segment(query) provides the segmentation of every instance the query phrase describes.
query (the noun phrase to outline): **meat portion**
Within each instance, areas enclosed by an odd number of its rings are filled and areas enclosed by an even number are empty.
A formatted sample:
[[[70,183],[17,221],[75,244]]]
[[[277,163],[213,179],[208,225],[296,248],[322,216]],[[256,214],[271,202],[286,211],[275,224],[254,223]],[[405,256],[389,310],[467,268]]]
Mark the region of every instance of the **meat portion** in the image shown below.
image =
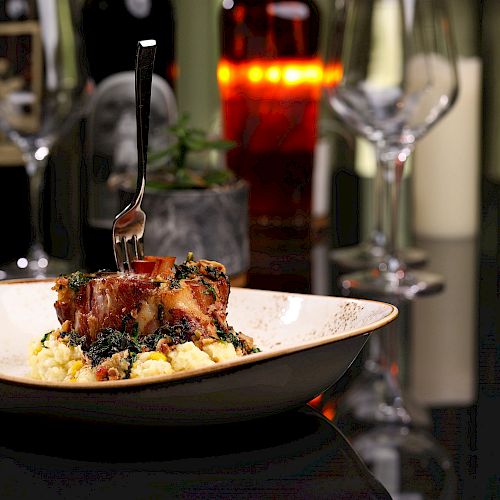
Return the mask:
[[[184,337],[197,339],[209,337],[227,340],[225,336],[234,336],[234,331],[226,323],[226,312],[230,287],[223,264],[211,261],[187,261],[179,265],[173,265],[168,273],[164,268],[161,275],[110,273],[85,274],[77,272],[57,279],[54,288],[58,293],[58,299],[54,304],[60,322],[70,321],[73,331],[86,338],[89,343],[95,341],[99,333],[108,328],[127,332],[132,335],[147,336],[159,331],[167,326],[183,324],[190,331]],[[250,350],[251,346],[245,344],[242,351]]]

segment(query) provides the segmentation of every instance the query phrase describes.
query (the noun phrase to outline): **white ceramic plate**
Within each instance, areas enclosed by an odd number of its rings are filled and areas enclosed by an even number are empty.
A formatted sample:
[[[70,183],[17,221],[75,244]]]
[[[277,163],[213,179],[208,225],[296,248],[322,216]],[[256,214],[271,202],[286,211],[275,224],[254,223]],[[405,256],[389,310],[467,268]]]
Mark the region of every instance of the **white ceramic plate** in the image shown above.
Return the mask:
[[[39,382],[28,377],[28,354],[30,342],[58,325],[53,304],[56,298],[51,281],[24,281],[0,283],[0,411],[45,415],[94,421],[164,425],[194,425],[244,420],[269,415],[301,406],[334,384],[344,373],[357,356],[371,332],[394,320],[399,312],[394,306],[381,302],[324,296],[306,295],[238,288],[231,288],[228,321],[235,329],[251,336],[263,352],[195,371],[149,378],[84,384]]]

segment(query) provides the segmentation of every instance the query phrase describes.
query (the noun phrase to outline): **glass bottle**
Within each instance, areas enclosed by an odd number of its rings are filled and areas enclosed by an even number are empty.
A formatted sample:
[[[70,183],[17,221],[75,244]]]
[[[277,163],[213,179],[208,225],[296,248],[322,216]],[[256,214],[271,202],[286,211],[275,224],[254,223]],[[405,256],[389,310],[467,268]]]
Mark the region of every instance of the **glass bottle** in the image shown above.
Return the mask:
[[[318,54],[319,12],[315,2],[308,0],[290,2],[262,0],[243,0],[234,2],[224,2],[221,11],[221,57],[218,68],[218,79],[222,102],[223,129],[226,138],[236,141],[237,146],[228,153],[228,166],[240,177],[247,180],[250,185],[249,211],[252,223],[267,226],[301,226],[310,224],[312,171],[317,134],[318,104],[321,94],[322,67]]]
[[[322,91],[323,67],[319,52],[319,36],[320,12],[314,0],[287,1],[253,0],[223,1],[220,13],[220,32],[221,50],[217,73],[221,102],[221,119],[224,136],[237,144],[227,153],[227,165],[238,176],[249,183],[250,265],[248,286],[262,288],[307,292],[311,291],[312,268],[311,264],[316,246],[316,228],[321,224],[313,216],[313,175],[317,158],[319,108]]]

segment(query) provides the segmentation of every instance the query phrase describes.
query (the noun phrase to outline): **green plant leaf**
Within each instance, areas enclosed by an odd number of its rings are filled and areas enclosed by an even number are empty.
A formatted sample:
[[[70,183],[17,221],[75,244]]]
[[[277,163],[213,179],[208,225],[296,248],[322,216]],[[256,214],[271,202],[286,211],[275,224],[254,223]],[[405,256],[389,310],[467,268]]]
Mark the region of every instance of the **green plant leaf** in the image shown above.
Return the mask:
[[[222,150],[230,149],[236,146],[236,142],[224,139],[215,139],[217,140],[212,140],[207,143],[207,147],[211,149],[215,149]]]
[[[234,141],[218,138],[212,138],[202,129],[189,126],[189,117],[188,113],[183,113],[174,124],[167,128],[174,142],[162,150],[148,152],[148,158],[153,164],[151,170],[158,174],[165,173],[173,173],[175,187],[208,187],[212,185],[220,184],[232,178],[231,173],[222,174],[207,170],[201,173],[199,167],[189,169],[189,156],[193,153],[228,150],[236,145]],[[154,179],[155,185],[148,181],[148,187],[160,188],[167,185],[170,181],[165,178],[164,180]]]

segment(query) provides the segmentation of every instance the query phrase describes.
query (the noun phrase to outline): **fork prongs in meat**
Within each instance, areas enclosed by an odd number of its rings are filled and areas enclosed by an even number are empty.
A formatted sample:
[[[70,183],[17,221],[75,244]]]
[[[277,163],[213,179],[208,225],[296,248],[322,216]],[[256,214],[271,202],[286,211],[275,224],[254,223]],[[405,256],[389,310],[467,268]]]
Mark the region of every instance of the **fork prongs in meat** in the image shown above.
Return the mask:
[[[120,272],[128,272],[132,271],[132,263],[136,260],[142,259],[144,254],[143,245],[143,239],[134,235],[130,237],[126,236],[116,237],[114,244],[115,261]]]

